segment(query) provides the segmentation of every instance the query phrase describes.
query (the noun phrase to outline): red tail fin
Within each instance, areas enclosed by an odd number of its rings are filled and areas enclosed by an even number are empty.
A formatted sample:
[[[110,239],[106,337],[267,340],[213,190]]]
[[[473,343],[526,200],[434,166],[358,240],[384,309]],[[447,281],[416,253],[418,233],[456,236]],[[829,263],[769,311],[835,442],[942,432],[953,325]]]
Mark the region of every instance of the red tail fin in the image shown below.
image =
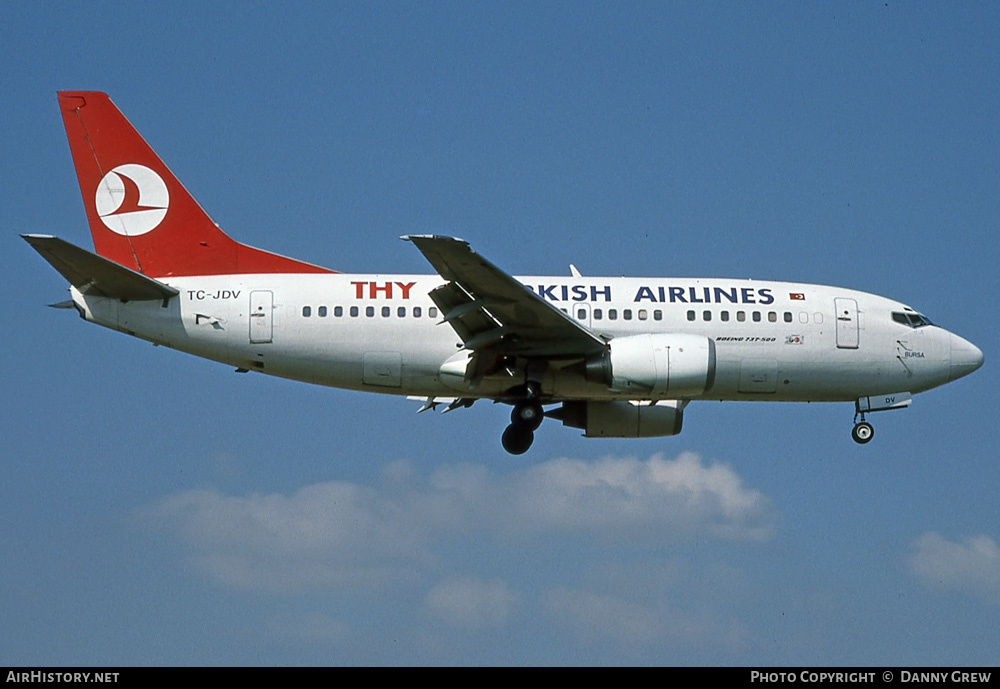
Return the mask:
[[[317,273],[331,272],[326,269],[239,244],[219,229],[106,95],[99,92],[59,92],[59,102],[97,254],[150,276],[209,275],[244,273]]]

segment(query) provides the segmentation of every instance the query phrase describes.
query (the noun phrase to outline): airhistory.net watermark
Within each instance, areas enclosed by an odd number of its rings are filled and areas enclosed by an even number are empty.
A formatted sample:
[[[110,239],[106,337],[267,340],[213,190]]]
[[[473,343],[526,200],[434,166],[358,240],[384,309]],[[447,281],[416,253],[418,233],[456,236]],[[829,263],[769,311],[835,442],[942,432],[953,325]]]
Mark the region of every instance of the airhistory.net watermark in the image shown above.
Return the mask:
[[[15,671],[11,670],[6,673],[6,683],[117,683],[120,672],[66,672],[44,671]]]

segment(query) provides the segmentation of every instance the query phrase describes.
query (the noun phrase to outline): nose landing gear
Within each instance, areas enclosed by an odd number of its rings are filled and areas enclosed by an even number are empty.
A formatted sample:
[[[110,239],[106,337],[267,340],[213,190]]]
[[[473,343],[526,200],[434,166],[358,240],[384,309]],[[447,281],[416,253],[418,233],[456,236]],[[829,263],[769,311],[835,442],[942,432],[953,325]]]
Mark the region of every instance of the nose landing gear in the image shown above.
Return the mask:
[[[865,444],[871,441],[874,435],[874,430],[871,424],[867,423],[864,414],[872,412],[906,408],[910,405],[912,397],[909,391],[881,395],[861,397],[855,403],[856,410],[854,420],[855,424],[852,430],[852,439],[859,444]]]
[[[872,425],[862,420],[861,422],[855,424],[852,430],[852,437],[855,442],[859,444],[866,444],[874,437],[874,430]]]

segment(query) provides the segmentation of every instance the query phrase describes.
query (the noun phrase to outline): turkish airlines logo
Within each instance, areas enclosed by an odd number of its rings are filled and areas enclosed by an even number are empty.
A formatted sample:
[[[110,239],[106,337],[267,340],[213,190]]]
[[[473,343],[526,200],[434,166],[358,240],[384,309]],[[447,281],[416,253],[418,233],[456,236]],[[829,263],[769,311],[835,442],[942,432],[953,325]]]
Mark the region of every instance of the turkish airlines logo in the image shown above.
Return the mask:
[[[150,168],[137,164],[125,164],[115,168],[104,176],[98,185],[95,201],[96,209],[103,223],[113,232],[126,236],[135,236],[150,232],[162,222],[168,210],[169,196],[167,188],[161,177]]]

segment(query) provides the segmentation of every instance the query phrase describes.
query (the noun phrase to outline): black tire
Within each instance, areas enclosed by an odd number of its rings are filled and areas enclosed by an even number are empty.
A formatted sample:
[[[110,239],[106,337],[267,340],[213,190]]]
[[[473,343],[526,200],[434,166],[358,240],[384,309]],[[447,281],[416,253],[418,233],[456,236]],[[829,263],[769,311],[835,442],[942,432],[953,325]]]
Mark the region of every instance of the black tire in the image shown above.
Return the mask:
[[[855,442],[859,444],[865,444],[871,441],[874,435],[874,430],[870,423],[865,422],[857,423],[852,430],[852,437]]]
[[[544,411],[541,405],[536,402],[526,402],[515,405],[511,415],[511,423],[517,425],[521,426],[531,431],[537,430],[544,419]]]
[[[513,455],[520,455],[526,452],[532,446],[534,433],[533,431],[518,424],[511,423],[505,430],[502,436],[502,445],[507,452]]]

